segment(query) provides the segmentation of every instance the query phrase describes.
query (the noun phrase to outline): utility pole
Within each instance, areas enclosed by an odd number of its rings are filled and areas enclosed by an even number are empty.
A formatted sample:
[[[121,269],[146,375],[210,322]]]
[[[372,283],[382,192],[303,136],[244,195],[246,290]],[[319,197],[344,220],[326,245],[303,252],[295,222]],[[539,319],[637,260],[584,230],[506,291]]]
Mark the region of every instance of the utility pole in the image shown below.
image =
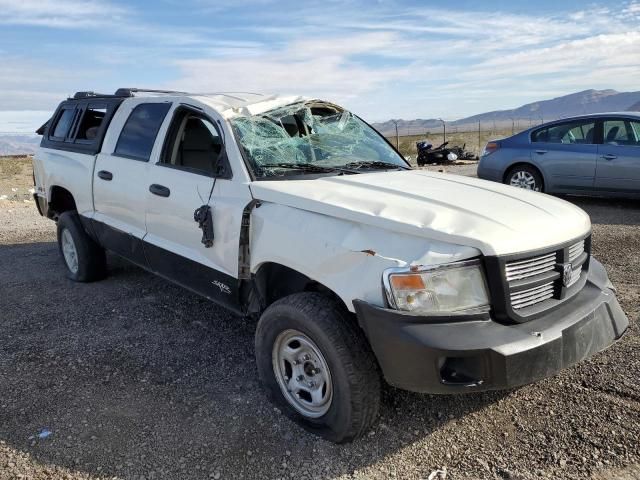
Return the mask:
[[[478,124],[478,154],[480,155],[482,147],[481,144],[481,122],[479,119]]]

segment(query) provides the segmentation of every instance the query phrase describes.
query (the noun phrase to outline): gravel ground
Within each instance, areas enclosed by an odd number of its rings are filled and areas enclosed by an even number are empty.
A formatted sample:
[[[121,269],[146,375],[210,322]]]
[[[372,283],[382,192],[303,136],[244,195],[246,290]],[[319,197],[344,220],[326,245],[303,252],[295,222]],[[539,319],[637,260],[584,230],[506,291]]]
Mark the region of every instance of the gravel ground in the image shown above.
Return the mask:
[[[589,212],[594,224],[594,254],[605,264],[631,322],[630,332],[612,348],[550,379],[513,391],[452,397],[414,394],[386,388],[379,421],[366,438],[340,447],[320,440],[297,428],[267,402],[256,379],[253,355],[254,324],[116,258],[109,258],[110,274],[104,282],[77,285],[65,278],[55,242],[54,224],[39,218],[32,204],[0,200],[0,479],[91,478],[153,479],[286,478],[379,479],[396,478],[425,479],[438,468],[447,471],[446,479],[616,478],[640,480],[640,354],[638,329],[640,283],[640,202],[570,199]]]

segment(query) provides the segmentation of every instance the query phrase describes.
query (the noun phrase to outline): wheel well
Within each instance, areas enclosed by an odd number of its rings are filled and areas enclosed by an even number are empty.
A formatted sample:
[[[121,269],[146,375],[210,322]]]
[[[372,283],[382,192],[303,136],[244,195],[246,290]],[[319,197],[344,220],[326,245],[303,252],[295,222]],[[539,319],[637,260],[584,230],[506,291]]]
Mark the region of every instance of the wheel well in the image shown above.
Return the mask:
[[[526,162],[519,162],[514,164],[507,168],[503,177],[503,183],[506,183],[508,177],[514,169],[518,167],[525,166],[529,167],[535,170],[539,175],[542,182],[541,191],[544,187],[545,182],[544,177],[541,171],[538,167],[530,163]]]
[[[77,210],[75,201],[72,194],[65,188],[58,186],[53,186],[51,189],[51,195],[49,203],[47,216],[51,218],[56,218],[61,214],[67,211]]]
[[[295,270],[280,264],[269,262],[260,266],[253,279],[256,290],[260,297],[261,308],[263,309],[280,299],[295,293],[306,292],[319,292],[331,297],[340,302],[340,304],[347,308],[341,298],[334,292],[324,285]]]

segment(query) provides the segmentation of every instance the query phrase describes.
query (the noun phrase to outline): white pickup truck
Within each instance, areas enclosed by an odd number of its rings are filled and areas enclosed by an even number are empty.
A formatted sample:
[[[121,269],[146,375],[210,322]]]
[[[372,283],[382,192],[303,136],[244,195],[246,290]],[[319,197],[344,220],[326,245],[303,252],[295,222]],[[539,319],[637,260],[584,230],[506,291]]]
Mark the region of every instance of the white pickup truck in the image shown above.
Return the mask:
[[[106,275],[105,249],[241,314],[258,318],[255,342],[256,370],[270,398],[290,417],[313,432],[337,443],[361,436],[377,418],[382,378],[394,386],[419,392],[452,393],[511,388],[546,377],[611,345],[629,326],[603,266],[592,257],[590,218],[580,209],[558,198],[476,179],[412,169],[402,156],[362,119],[332,103],[315,99],[249,94],[193,94],[120,88],[113,96],[82,92],[61,103],[49,122],[38,131],[44,136],[34,160],[35,199],[41,214],[56,221],[60,251],[70,279],[90,282]]]

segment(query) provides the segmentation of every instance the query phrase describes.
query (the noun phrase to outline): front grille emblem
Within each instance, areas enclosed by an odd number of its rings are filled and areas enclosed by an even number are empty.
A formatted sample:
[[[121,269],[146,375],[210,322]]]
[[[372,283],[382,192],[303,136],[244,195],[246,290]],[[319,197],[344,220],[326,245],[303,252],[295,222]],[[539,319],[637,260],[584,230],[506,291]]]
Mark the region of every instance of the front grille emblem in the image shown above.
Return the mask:
[[[565,263],[563,264],[562,265],[562,272],[563,274],[562,279],[564,287],[568,287],[571,283],[573,276],[573,268],[571,263]]]

